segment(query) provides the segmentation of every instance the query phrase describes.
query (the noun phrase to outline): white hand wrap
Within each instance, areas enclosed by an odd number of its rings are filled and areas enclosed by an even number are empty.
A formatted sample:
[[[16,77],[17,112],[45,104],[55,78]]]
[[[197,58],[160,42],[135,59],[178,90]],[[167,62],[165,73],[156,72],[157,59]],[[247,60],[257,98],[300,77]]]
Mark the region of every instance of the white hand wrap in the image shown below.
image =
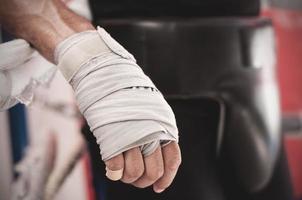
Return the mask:
[[[125,151],[135,147],[140,147],[144,156],[151,154],[161,144],[166,144],[170,141],[178,141],[178,132],[174,115],[172,110],[150,79],[144,74],[142,70],[136,63],[135,58],[113,39],[110,36],[104,29],[98,28],[98,31],[88,31],[74,35],[59,44],[55,53],[55,58],[59,68],[65,77],[70,83],[74,89],[80,110],[86,119],[100,146],[102,158],[105,161]]]

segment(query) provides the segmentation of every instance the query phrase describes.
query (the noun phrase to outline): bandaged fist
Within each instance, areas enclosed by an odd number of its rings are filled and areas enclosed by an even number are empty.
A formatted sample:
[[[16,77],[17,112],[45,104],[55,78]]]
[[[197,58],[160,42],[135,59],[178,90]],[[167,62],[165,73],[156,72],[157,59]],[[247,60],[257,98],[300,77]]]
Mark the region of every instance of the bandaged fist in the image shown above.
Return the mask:
[[[144,188],[152,185],[155,192],[159,193],[165,190],[172,182],[177,172],[179,166],[181,162],[181,156],[179,147],[177,143],[173,142],[163,147],[158,147],[151,155],[144,157],[141,153],[140,149],[137,147],[127,151],[105,162],[106,166],[107,173],[106,174],[108,178],[115,181],[120,180],[125,183],[130,184],[139,188]]]
[[[69,10],[61,0],[1,0],[0,22],[6,30],[30,43],[38,50],[41,55],[57,65],[63,75],[73,88],[79,109],[87,121],[99,145],[102,158],[108,169],[107,174],[109,178],[125,182],[141,188],[153,185],[155,191],[160,192],[169,186],[174,178],[181,160],[180,151],[178,145],[178,131],[174,114],[172,110],[158,89],[137,64],[135,58],[117,42],[102,28],[95,30],[91,23]]]
[[[161,192],[170,185],[175,176],[181,160],[180,152],[178,144],[178,131],[174,114],[172,110],[160,92],[149,78],[136,63],[134,57],[117,42],[103,29],[99,27],[97,31],[87,31],[76,34],[68,38],[58,45],[55,52],[55,60],[61,72],[74,89],[79,109],[84,116],[100,147],[101,156],[107,167],[107,177],[113,180],[119,180],[141,188],[153,185],[155,192]]]

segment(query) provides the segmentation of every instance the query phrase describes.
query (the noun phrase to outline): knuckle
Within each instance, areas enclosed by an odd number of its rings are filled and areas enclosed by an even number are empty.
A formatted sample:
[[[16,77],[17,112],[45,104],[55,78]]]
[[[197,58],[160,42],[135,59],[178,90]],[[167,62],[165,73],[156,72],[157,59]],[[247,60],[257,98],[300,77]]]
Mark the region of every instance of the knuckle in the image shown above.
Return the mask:
[[[109,169],[112,170],[118,170],[123,168],[123,166],[119,163],[113,162],[109,162],[106,164]]]
[[[164,172],[165,171],[161,168],[156,168],[158,169],[152,170],[153,171],[146,174],[146,179],[151,182],[155,182],[157,180],[161,177],[163,176]]]
[[[145,179],[149,182],[151,182],[151,183],[156,181],[157,179],[156,180],[156,175],[153,173],[148,173],[145,175]]]
[[[174,171],[178,169],[181,163],[181,158],[178,156],[176,156],[174,157],[168,161],[167,165],[167,169],[169,170],[173,170]]]
[[[157,178],[161,178],[164,174],[164,168],[163,167],[158,170]]]
[[[124,174],[124,178],[130,180],[135,180],[142,176],[143,172],[144,172],[143,168],[137,167],[135,167],[129,170],[126,170]]]

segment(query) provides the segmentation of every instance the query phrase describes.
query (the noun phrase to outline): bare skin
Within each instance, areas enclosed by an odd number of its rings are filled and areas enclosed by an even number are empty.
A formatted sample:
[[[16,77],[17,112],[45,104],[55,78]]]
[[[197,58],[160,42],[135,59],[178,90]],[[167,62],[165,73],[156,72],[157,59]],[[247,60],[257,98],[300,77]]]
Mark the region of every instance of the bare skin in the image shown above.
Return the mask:
[[[94,30],[94,28],[89,21],[80,16],[77,15],[70,10],[59,0],[0,0],[1,4],[0,11],[0,22],[6,30],[12,33],[17,37],[22,38],[29,42],[46,58],[53,63],[53,52],[58,43],[59,43],[69,36],[73,34],[87,30]]]
[[[30,43],[47,59],[51,62],[54,62],[54,50],[59,43],[68,37],[76,33],[88,30],[95,30],[90,22],[74,13],[70,10],[59,0],[0,0],[0,22],[7,31],[19,38],[24,39]],[[170,186],[178,170],[181,160],[181,156],[180,149],[177,143],[173,142],[163,148],[158,147],[154,153],[144,158],[138,148],[133,148],[105,162],[106,166],[111,170],[117,170],[124,169],[123,176],[121,179],[122,182],[133,185],[140,188],[144,188],[153,185],[154,191],[160,193]]]

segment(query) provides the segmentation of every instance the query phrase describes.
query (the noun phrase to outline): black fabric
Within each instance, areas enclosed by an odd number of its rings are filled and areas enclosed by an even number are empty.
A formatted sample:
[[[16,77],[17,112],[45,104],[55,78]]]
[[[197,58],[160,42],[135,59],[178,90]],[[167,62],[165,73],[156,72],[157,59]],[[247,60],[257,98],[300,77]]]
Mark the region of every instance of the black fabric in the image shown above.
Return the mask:
[[[274,168],[274,172],[271,178],[266,187],[259,191],[255,193],[250,194],[241,189],[241,184],[238,179],[234,179],[234,168],[231,163],[229,166],[222,163],[227,163],[230,159],[228,156],[227,150],[223,148],[223,155],[221,156],[219,168],[221,177],[221,183],[224,189],[225,193],[229,200],[243,200],[241,199],[248,200],[294,200],[293,190],[293,186],[291,181],[286,153],[282,145],[278,159]]]
[[[136,17],[162,17],[164,16],[169,17],[173,16],[178,17],[193,17],[202,16],[206,17],[225,16],[256,16],[259,14],[260,6],[260,0],[191,0],[124,0],[90,0],[90,3],[93,14],[95,20],[102,18]]]

